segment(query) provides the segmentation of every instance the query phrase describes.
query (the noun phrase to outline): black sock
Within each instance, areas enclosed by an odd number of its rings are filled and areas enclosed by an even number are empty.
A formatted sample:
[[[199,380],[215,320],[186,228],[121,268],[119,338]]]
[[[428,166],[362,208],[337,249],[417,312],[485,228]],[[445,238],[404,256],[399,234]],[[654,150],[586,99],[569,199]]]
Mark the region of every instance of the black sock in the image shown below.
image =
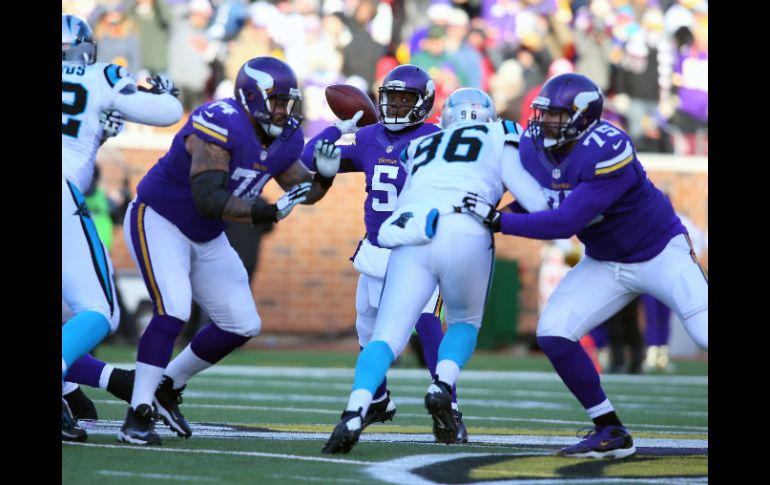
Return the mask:
[[[135,371],[116,368],[114,368],[110,376],[106,390],[116,397],[130,404],[132,397]]]
[[[621,422],[614,411],[601,415],[593,419],[594,424],[601,427],[610,425],[623,426]]]

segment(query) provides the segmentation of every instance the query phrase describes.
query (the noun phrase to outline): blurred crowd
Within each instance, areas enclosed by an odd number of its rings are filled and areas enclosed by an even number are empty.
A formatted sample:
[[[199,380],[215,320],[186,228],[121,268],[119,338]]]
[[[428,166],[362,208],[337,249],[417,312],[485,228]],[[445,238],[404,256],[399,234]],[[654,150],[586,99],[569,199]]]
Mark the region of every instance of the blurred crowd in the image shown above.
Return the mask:
[[[234,79],[240,66],[251,57],[270,55],[286,60],[295,70],[303,90],[304,131],[309,138],[336,119],[323,98],[326,85],[340,83],[357,85],[375,99],[379,81],[397,64],[410,63],[426,68],[436,82],[433,122],[437,121],[444,99],[459,86],[481,87],[492,95],[500,115],[527,125],[531,103],[543,82],[552,75],[574,71],[592,78],[607,95],[605,117],[624,128],[633,138],[639,151],[708,155],[708,5],[706,0],[387,0],[115,0],[62,0],[62,11],[84,17],[94,29],[98,44],[98,61],[124,65],[139,79],[158,72],[169,76],[181,90],[181,98],[187,112],[206,100],[231,96]]]

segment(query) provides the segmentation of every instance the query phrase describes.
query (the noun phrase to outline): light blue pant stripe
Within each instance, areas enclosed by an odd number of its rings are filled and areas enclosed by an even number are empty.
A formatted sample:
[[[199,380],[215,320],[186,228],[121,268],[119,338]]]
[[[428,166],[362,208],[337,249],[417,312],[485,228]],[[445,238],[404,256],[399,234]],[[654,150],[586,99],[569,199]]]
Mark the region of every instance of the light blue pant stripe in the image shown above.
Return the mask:
[[[377,340],[369,342],[360,354],[356,366],[353,386],[353,390],[364,389],[370,391],[373,395],[385,377],[387,372],[395,357],[392,351],[386,342]]]
[[[450,360],[454,362],[462,369],[472,355],[476,347],[478,332],[478,328],[470,323],[456,323],[448,326],[447,332],[443,338],[438,350],[438,361],[446,360]]]

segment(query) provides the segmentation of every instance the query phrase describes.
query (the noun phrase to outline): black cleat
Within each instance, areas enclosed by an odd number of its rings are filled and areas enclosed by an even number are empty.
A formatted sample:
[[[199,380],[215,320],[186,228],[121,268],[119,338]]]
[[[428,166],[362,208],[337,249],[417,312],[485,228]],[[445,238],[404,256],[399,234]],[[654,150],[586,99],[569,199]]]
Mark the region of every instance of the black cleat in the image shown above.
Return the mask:
[[[69,407],[75,420],[98,420],[97,412],[93,401],[84,393],[79,386],[75,390],[63,396]]]
[[[462,419],[462,414],[459,410],[453,409],[453,413],[457,423],[458,428],[457,439],[457,443],[468,443],[468,435],[466,427]]]
[[[425,406],[432,418],[433,422],[433,433],[438,441],[447,444],[451,444],[456,442],[458,437],[458,425],[451,404],[451,386],[439,380],[435,380],[429,387],[425,399]]]
[[[164,375],[162,380],[155,393],[153,404],[159,416],[167,426],[180,437],[189,438],[192,434],[192,429],[180,411],[178,405],[184,402],[181,395],[186,386],[180,388],[175,390],[173,387],[173,379]]]
[[[69,407],[66,400],[62,397],[62,441],[69,441],[82,442],[86,441],[88,436],[86,431],[83,429],[78,427]]]
[[[366,415],[363,420],[362,430],[369,426],[371,424],[376,422],[383,423],[387,421],[392,421],[396,413],[396,407],[394,403],[390,398],[390,391],[387,391],[387,395],[385,399],[376,403],[371,404]]]
[[[331,435],[322,449],[323,453],[331,454],[342,453],[349,453],[352,448],[358,441],[360,435],[363,429],[363,421],[360,412],[350,411],[344,411],[341,416],[341,419],[335,427]]]
[[[155,431],[155,415],[151,406],[147,404],[141,404],[135,409],[129,408],[124,422],[120,430],[117,435],[119,441],[132,444],[147,445],[161,445],[161,440],[159,436]]]
[[[135,376],[135,370],[127,370],[116,368],[114,368],[110,376],[106,390],[114,396],[130,404],[132,396]]]

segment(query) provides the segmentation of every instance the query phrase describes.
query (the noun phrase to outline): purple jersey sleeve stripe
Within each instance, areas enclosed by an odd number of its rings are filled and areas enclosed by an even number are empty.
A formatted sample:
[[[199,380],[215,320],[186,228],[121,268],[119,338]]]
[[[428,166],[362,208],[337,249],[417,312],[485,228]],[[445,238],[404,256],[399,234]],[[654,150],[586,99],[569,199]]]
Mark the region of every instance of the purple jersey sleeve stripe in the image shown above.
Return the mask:
[[[147,207],[145,203],[141,202],[137,199],[132,210],[131,219],[132,240],[139,265],[141,271],[146,285],[149,291],[153,306],[158,315],[165,315],[165,310],[161,293],[160,292],[153,271],[144,228],[144,219]]]
[[[214,138],[219,140],[224,143],[227,143],[228,139],[227,137],[208,128],[198,123],[194,122],[192,124],[193,128],[202,132]]]
[[[547,240],[554,239],[566,239],[576,234],[608,208],[631,187],[636,179],[636,174],[632,171],[620,172],[619,177],[614,177],[607,179],[598,179],[581,183],[561,205],[556,209],[527,214],[501,213],[501,229],[504,234]]]
[[[613,165],[609,166],[605,168],[598,169],[595,171],[595,175],[600,175],[610,173],[618,170],[624,167],[633,161],[634,157],[633,154],[625,159]]]

